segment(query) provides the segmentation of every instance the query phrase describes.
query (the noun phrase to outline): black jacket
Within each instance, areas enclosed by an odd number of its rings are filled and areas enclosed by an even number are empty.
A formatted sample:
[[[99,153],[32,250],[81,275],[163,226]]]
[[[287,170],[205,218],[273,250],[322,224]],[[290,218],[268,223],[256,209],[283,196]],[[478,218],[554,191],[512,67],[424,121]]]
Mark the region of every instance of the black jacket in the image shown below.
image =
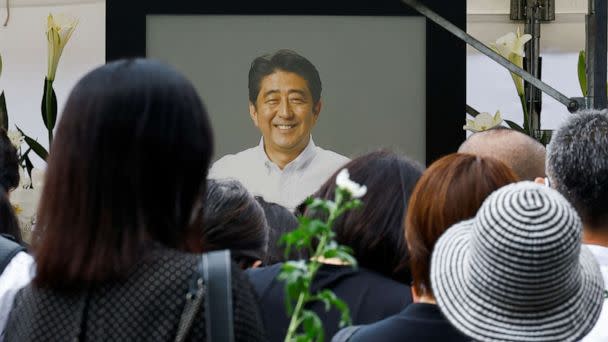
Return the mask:
[[[353,324],[365,324],[377,321],[395,314],[411,303],[411,292],[409,287],[379,274],[363,268],[356,270],[348,266],[323,265],[319,270],[310,289],[314,292],[325,289],[331,289],[337,296],[348,304]],[[277,264],[271,266],[247,271],[250,280],[259,297],[259,301],[266,332],[270,342],[283,341],[289,324],[289,318],[286,314],[284,300],[285,296],[284,283],[276,280],[282,264]],[[323,303],[313,303],[308,309],[315,311],[323,322],[326,340],[330,339],[339,329],[339,313],[335,308],[326,313]]]
[[[113,281],[87,290],[73,291],[60,291],[38,288],[32,285],[23,288],[17,295],[7,323],[5,341],[130,341],[173,341],[186,300],[186,294],[198,265],[200,256],[166,248],[159,245],[147,247],[141,260],[124,281]],[[265,341],[261,319],[251,287],[247,279],[237,266],[232,266],[232,283],[235,341],[247,342],[252,341]],[[189,340],[196,341],[206,341],[204,313],[204,304],[190,329]]]
[[[438,341],[445,342],[452,342],[471,341],[471,339],[463,335],[455,328],[450,323],[443,315],[437,305],[420,303],[415,303],[410,305],[398,314],[370,325],[364,326],[358,329],[356,333],[350,338],[349,342],[388,342],[411,341],[423,342],[427,341],[432,342]]]

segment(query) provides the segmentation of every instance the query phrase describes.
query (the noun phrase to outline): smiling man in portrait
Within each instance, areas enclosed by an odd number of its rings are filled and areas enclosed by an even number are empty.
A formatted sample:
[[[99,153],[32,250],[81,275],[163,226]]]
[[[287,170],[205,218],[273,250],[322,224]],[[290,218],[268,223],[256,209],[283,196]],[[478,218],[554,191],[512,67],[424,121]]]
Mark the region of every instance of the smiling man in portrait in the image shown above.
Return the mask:
[[[322,88],[319,74],[315,66],[307,59],[291,50],[280,50],[274,53],[256,58],[252,63],[249,72],[249,110],[251,119],[261,133],[262,137],[258,145],[233,155],[226,155],[213,164],[208,177],[213,179],[230,178],[238,180],[253,194],[264,197],[266,201],[278,203],[290,209],[294,208],[319,188],[321,184],[349,159],[337,153],[315,146],[311,136],[311,132],[319,117],[322,107],[321,92]]]

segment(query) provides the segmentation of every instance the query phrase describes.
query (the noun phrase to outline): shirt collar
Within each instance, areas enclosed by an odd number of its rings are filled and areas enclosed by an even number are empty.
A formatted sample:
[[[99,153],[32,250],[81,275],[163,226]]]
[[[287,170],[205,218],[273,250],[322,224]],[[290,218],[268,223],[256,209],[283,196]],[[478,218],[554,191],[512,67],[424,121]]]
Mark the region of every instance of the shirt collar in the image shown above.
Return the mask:
[[[310,161],[314,158],[317,152],[316,146],[313,140],[311,135],[309,141],[309,142],[303,151],[293,160],[285,166],[284,170],[288,168],[293,169],[300,169],[308,165]],[[278,170],[278,166],[270,160],[265,152],[264,145],[264,141],[263,137],[262,137],[258,146],[258,151],[260,159],[264,161],[264,165],[269,168],[275,166]]]

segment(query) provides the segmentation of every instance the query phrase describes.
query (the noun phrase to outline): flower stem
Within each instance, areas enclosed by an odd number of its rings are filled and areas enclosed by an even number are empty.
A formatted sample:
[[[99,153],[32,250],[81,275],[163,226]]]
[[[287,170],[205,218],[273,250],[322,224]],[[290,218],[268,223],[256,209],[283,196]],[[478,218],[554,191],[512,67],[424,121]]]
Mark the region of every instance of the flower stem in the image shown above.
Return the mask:
[[[47,126],[49,142],[49,148],[50,148],[53,138],[53,130],[51,125],[52,113],[52,94],[53,90],[52,85],[52,81],[49,80],[46,85],[45,88],[45,105]]]
[[[292,341],[293,337],[295,334],[299,325],[299,317],[303,307],[306,293],[300,293],[296,306],[292,315],[286,336],[284,342],[288,342]]]
[[[525,94],[521,94],[520,96],[519,94],[520,102],[522,107],[523,115],[523,124],[522,126],[525,132],[530,136],[532,136],[532,135],[530,131],[529,118],[528,110],[525,98]]]

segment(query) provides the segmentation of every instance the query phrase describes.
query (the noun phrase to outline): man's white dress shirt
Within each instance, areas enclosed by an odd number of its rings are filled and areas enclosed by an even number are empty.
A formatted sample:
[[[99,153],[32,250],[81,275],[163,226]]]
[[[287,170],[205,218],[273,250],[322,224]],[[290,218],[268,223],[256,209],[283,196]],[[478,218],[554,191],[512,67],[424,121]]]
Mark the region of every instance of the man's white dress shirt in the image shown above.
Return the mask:
[[[286,165],[282,170],[268,158],[265,152],[262,138],[259,145],[232,155],[226,155],[214,163],[209,173],[209,179],[224,179],[231,178],[240,181],[254,196],[262,196],[266,201],[280,204],[292,210],[318,189],[332,174],[349,161],[349,159],[337,153],[317,147],[311,138],[308,144],[298,157]]]
[[[588,342],[591,341],[608,341],[608,299],[604,299],[602,310],[600,317],[593,329],[582,341]],[[608,289],[608,247],[586,244],[585,246],[589,248],[599,265],[604,281],[605,289]]]
[[[10,262],[0,276],[0,341],[3,341],[3,334],[7,319],[12,307],[15,295],[19,290],[30,283],[33,278],[35,273],[34,260],[30,255],[24,252],[20,252],[12,258]]]

